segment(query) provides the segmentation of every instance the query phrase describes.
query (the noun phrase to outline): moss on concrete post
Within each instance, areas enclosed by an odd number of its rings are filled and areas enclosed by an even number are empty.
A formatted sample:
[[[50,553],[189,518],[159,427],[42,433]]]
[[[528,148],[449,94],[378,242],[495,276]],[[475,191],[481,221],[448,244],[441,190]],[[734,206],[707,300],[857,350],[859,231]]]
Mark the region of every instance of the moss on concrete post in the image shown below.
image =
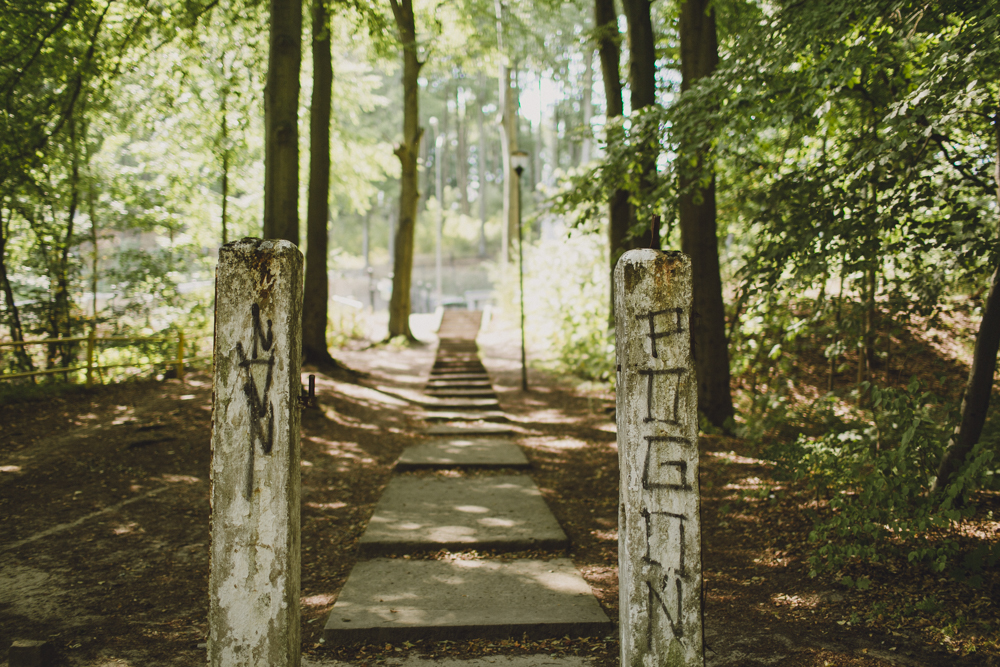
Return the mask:
[[[215,362],[212,450],[212,489],[209,663],[213,666],[299,667],[300,661],[299,597],[300,593],[300,373],[302,305],[302,255],[294,244],[286,241],[244,239],[221,247],[216,281]]]
[[[621,667],[704,667],[698,466],[696,377],[691,354],[689,324],[692,300],[691,263],[687,255],[644,249],[625,252],[614,269],[617,361],[617,437],[620,463],[619,558]]]

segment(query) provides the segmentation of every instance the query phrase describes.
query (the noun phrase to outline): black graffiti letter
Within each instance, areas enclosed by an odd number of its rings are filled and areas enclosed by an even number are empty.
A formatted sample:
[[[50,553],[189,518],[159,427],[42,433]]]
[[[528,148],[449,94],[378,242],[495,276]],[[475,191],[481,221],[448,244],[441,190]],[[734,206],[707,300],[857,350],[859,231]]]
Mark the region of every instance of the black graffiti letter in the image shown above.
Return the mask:
[[[269,397],[275,361],[275,356],[272,348],[274,340],[271,320],[267,320],[267,331],[265,335],[261,321],[259,304],[253,304],[251,308],[252,321],[251,354],[247,356],[241,342],[237,342],[236,351],[240,360],[239,365],[245,371],[245,381],[242,389],[247,398],[250,411],[250,452],[245,492],[245,497],[250,500],[253,490],[253,471],[256,452],[256,442],[260,442],[263,455],[271,455],[274,441],[274,409]],[[266,373],[263,387],[259,390],[253,374],[253,366],[266,366]],[[266,357],[262,357],[262,353],[269,353]]]
[[[636,315],[637,319],[648,318],[649,326],[649,336],[651,343],[651,353],[653,358],[658,358],[658,353],[656,341],[662,338],[685,332],[684,331],[682,318],[683,312],[682,308],[677,307],[654,311],[650,311],[646,316]],[[661,332],[656,331],[654,317],[669,313],[676,313],[676,328],[674,329]]]

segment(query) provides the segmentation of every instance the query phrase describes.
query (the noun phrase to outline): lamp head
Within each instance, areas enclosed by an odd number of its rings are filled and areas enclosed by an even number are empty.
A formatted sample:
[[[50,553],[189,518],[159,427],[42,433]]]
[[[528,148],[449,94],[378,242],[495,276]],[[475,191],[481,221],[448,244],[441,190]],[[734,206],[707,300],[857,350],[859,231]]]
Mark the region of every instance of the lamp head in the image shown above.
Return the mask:
[[[530,158],[527,152],[518,150],[512,153],[510,159],[511,168],[516,172],[519,178],[527,168],[529,166]]]

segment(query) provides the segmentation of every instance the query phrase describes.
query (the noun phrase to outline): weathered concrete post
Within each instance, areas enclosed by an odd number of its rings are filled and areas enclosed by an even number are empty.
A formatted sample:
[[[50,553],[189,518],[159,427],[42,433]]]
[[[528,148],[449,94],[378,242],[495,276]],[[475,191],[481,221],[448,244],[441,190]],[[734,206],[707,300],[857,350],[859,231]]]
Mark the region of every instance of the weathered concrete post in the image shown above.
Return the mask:
[[[615,299],[617,363],[617,437],[620,464],[619,559],[621,667],[703,667],[702,592],[698,474],[696,379],[691,355],[689,326],[692,298],[691,263],[687,255],[644,249],[626,252],[615,268]]]
[[[300,383],[302,279],[302,256],[294,244],[279,240],[243,239],[221,247],[216,279],[212,485],[209,664],[213,666],[299,667],[300,661],[299,597],[300,593]]]

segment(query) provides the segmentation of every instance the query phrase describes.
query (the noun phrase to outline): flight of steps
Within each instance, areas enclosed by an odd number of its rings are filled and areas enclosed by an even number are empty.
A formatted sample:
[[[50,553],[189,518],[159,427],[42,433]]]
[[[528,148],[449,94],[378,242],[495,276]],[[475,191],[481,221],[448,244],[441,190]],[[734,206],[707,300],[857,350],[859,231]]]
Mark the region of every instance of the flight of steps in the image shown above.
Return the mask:
[[[367,528],[360,541],[360,560],[354,567],[331,612],[323,634],[327,644],[424,640],[521,637],[540,638],[605,634],[613,627],[570,559],[504,559],[466,558],[428,559],[425,555],[445,549],[453,552],[490,549],[499,553],[529,550],[562,550],[568,546],[567,538],[529,475],[514,473],[530,464],[511,437],[512,432],[500,407],[475,343],[482,313],[447,310],[443,315],[439,331],[440,343],[425,391],[425,420],[435,422],[424,431],[433,438],[404,452]],[[410,470],[461,469],[463,475],[407,474]],[[473,474],[477,469],[511,469],[511,474]]]

